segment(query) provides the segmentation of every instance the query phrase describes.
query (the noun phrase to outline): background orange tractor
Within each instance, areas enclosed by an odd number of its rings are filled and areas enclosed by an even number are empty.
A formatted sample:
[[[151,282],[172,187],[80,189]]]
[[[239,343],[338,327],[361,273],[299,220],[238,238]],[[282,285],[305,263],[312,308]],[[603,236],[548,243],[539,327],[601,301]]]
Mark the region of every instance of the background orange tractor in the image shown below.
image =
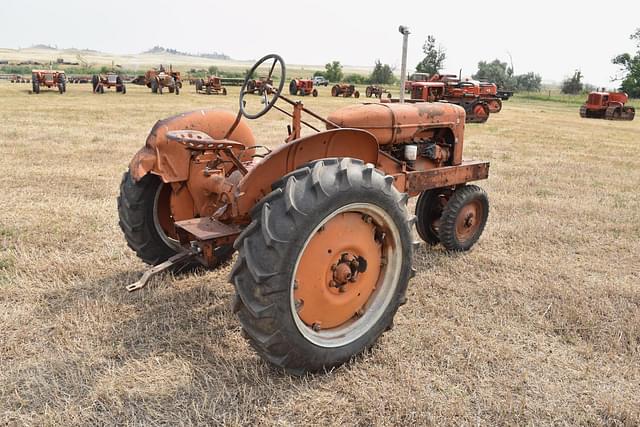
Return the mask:
[[[271,95],[273,92],[273,80],[263,77],[256,79],[251,79],[247,82],[247,86],[246,91],[248,93],[262,95],[266,89],[268,95]]]
[[[331,92],[331,96],[336,97],[341,96],[346,97],[350,97],[359,98],[360,94],[353,84],[344,84],[336,84],[332,87]]]
[[[202,78],[195,80],[196,91],[197,93],[216,94],[227,95],[227,91],[225,87],[222,86],[220,77],[214,76],[210,76],[203,79]]]
[[[149,70],[143,75],[139,76],[130,83],[144,85],[151,89],[152,93],[162,94],[164,88],[167,88],[169,92],[178,95],[182,86],[181,73],[173,70],[171,65],[168,73],[161,64],[159,70],[153,69]]]
[[[41,87],[51,88],[56,87],[61,95],[66,92],[66,77],[64,71],[52,70],[32,70],[32,77],[31,81],[32,85],[32,92],[36,94],[40,93]]]
[[[451,84],[443,81],[428,81],[426,82],[416,82],[412,83],[411,102],[422,101],[431,102],[446,101],[461,106],[466,111],[465,120],[468,123],[483,123],[488,120],[490,113],[487,103],[481,99],[479,95],[470,92],[468,85]]]
[[[121,183],[118,210],[121,228],[130,247],[147,263],[155,265],[127,290],[141,289],[153,275],[182,263],[196,262],[212,269],[229,260],[235,249],[239,254],[229,277],[235,288],[233,309],[251,346],[266,360],[295,374],[338,366],[373,345],[392,324],[395,313],[406,300],[407,285],[413,274],[413,224],[424,241],[455,251],[467,251],[477,242],[487,222],[489,207],[486,192],[468,182],[488,178],[489,162],[463,160],[465,109],[449,103],[407,104],[360,104],[343,107],[324,118],[282,94],[287,72],[282,58],[272,54],[261,58],[248,73],[239,94],[239,114],[215,109],[191,111],[159,121],[153,127],[143,147],[133,157]],[[257,145],[253,134],[243,118],[257,119],[273,108],[293,117],[285,143],[272,149]],[[275,82],[270,95],[265,89],[260,97],[246,97],[250,76],[263,67],[269,70],[267,79]],[[301,119],[303,112],[325,124],[324,132]],[[408,214],[407,202],[417,195],[416,216]],[[276,105],[279,99],[291,106],[291,113]],[[301,137],[303,124],[317,132]]]
[[[310,94],[314,97],[318,97],[318,91],[313,86],[313,80],[309,79],[292,79],[289,86],[289,91],[291,95],[305,96]]]
[[[580,107],[580,116],[584,118],[604,118],[610,120],[633,120],[635,115],[635,107],[625,105],[628,101],[628,95],[623,92],[591,92],[588,96],[587,102]]]
[[[108,89],[114,87],[117,93],[126,94],[126,87],[121,76],[114,72],[109,72],[105,74],[95,75],[92,76],[92,82],[93,92],[103,94],[105,87]]]
[[[365,91],[366,97],[370,98],[371,97],[373,96],[378,98],[382,98],[382,95],[386,93],[387,94],[387,98],[391,98],[393,96],[392,95],[389,91],[384,88],[380,87],[376,85],[371,85],[367,86]]]

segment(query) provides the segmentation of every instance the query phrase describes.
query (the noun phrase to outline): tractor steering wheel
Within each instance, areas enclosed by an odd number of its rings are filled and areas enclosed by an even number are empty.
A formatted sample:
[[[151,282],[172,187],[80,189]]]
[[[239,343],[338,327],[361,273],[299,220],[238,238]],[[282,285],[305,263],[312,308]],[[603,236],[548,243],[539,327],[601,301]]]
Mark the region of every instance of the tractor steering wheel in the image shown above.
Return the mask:
[[[256,119],[267,113],[273,106],[279,97],[282,91],[286,77],[286,69],[284,61],[278,54],[268,54],[256,62],[253,66],[247,73],[242,87],[240,91],[239,103],[240,111],[245,118],[250,119]],[[271,59],[273,61],[261,92],[261,103],[265,105],[261,110],[256,113],[250,113],[245,109],[246,103],[244,98],[247,93],[248,85],[256,71],[261,65]],[[272,87],[269,82],[272,81],[272,77],[277,64],[280,64],[280,82],[277,89]],[[269,95],[272,98],[269,100]]]

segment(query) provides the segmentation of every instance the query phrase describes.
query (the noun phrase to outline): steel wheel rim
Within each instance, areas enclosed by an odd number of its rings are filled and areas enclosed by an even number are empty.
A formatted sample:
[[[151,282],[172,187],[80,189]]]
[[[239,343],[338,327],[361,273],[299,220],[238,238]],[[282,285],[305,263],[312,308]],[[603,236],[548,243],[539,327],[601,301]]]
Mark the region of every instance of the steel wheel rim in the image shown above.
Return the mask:
[[[165,188],[167,184],[161,183],[158,187],[154,196],[153,213],[153,218],[154,226],[158,235],[165,244],[171,248],[176,249],[180,249],[180,244],[178,240],[168,236],[162,225],[158,215],[158,209],[160,197],[164,188]]]
[[[473,200],[462,207],[462,208],[456,218],[455,228],[457,240],[462,243],[469,241],[479,230],[484,214],[484,208],[479,200]]]
[[[307,238],[304,245],[295,262],[290,287],[290,306],[292,315],[298,331],[309,341],[316,345],[326,348],[333,348],[350,344],[365,335],[379,320],[385,312],[395,294],[402,269],[402,257],[400,237],[398,228],[388,213],[378,206],[367,203],[354,203],[342,207],[324,218],[314,229]],[[382,245],[381,252],[386,261],[380,268],[375,288],[363,306],[363,312],[360,316],[355,315],[348,321],[336,327],[316,330],[304,322],[298,313],[298,304],[295,297],[296,286],[303,286],[303,284],[296,285],[296,278],[301,260],[309,244],[321,228],[338,215],[345,213],[356,213],[370,216],[375,224],[385,230],[385,237]]]

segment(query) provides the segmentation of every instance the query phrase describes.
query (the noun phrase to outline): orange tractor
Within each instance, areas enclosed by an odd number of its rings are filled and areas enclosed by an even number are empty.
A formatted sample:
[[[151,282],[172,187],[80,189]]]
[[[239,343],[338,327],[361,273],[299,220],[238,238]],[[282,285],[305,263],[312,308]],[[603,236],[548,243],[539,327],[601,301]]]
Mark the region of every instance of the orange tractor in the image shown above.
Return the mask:
[[[196,93],[206,93],[207,95],[212,94],[216,94],[227,95],[227,91],[225,87],[222,86],[220,77],[214,76],[210,76],[204,79],[197,79],[195,82],[196,89]]]
[[[109,72],[104,75],[93,75],[92,80],[93,93],[103,94],[106,86],[107,89],[114,87],[117,93],[126,94],[126,86],[123,81],[121,76],[114,72]]]
[[[366,87],[365,93],[366,97],[370,98],[371,96],[382,99],[382,95],[386,93],[387,98],[391,98],[393,96],[392,95],[389,91],[384,88],[380,87],[376,85],[370,85]]]
[[[628,95],[623,92],[591,92],[588,96],[587,102],[580,107],[580,116],[584,118],[604,118],[610,120],[625,120],[629,121],[634,119],[635,111],[634,107],[625,105],[628,101]]]
[[[154,93],[162,94],[164,88],[167,88],[169,92],[178,95],[180,90],[182,87],[182,82],[180,72],[174,72],[171,65],[168,73],[161,64],[159,70],[153,69],[149,70],[143,75],[139,76],[130,83],[141,85],[146,85]]]
[[[353,84],[344,84],[340,83],[342,84],[337,84],[332,87],[331,92],[331,96],[336,97],[341,96],[346,97],[350,97],[359,98],[360,94]]]
[[[434,102],[443,101],[461,106],[466,112],[465,119],[467,123],[483,123],[487,121],[490,113],[489,106],[478,95],[470,94],[468,86],[464,84],[460,85],[452,85],[446,82],[440,81],[428,81],[426,82],[416,82],[412,83],[411,98],[410,102],[421,102],[419,101]]]
[[[61,95],[66,92],[66,77],[64,71],[50,70],[32,70],[32,77],[31,81],[32,85],[32,92],[39,95],[41,87],[51,88],[56,87]]]
[[[153,275],[185,263],[198,263],[213,269],[229,260],[235,250],[239,252],[229,278],[235,289],[233,308],[251,345],[263,359],[292,373],[321,370],[342,364],[373,345],[392,326],[395,313],[406,300],[407,283],[414,274],[412,226],[428,244],[440,243],[450,251],[470,250],[483,232],[489,213],[488,195],[479,187],[467,183],[488,178],[489,162],[463,160],[465,110],[449,103],[359,104],[341,108],[324,118],[283,94],[286,72],[283,58],[273,54],[261,58],[250,70],[240,91],[238,114],[209,108],[183,113],[157,122],[140,150],[134,156],[122,180],[118,202],[119,223],[128,244],[144,262],[154,265],[126,289],[132,291],[144,287]],[[245,119],[258,119],[273,108],[293,117],[285,143],[271,149],[258,145]],[[259,98],[247,97],[249,77],[262,66],[270,70],[268,78],[276,82],[270,96],[266,90]],[[327,130],[321,130],[301,119],[303,112],[323,123]],[[408,212],[408,199],[418,195],[415,217]],[[292,107],[291,113],[275,104],[279,99]],[[316,132],[306,136],[300,134],[303,124]]]
[[[313,86],[313,80],[309,79],[292,79],[289,86],[289,91],[291,95],[305,96],[310,94],[314,97],[318,97],[318,91]]]
[[[262,77],[258,79],[250,79],[247,83],[247,93],[255,94],[256,93],[261,96],[266,89],[268,95],[271,95],[273,92],[273,80],[263,77]]]

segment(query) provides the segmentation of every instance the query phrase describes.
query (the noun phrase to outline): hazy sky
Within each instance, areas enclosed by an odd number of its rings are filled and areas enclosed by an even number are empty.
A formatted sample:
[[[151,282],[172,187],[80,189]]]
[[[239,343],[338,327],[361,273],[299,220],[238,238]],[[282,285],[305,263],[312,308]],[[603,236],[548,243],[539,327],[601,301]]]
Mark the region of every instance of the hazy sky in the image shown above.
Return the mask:
[[[115,53],[137,53],[156,45],[192,52],[223,52],[235,59],[253,59],[272,52],[281,54],[289,64],[323,64],[332,59],[351,65],[372,65],[377,58],[400,69],[401,36],[397,30],[399,24],[408,25],[412,32],[409,43],[409,69],[421,59],[421,45],[428,34],[433,34],[448,53],[444,71],[474,73],[478,60],[498,58],[508,62],[508,51],[512,55],[516,73],[534,71],[542,75],[544,80],[560,80],[580,67],[587,82],[599,85],[612,86],[608,79],[618,70],[610,61],[617,54],[635,50],[629,36],[640,24],[640,0],[598,1],[443,1],[435,2],[423,1],[356,2],[327,0],[317,1],[219,1],[115,0],[95,1],[79,0],[51,1],[0,0],[0,47],[15,48],[41,43],[67,47],[88,48]]]

